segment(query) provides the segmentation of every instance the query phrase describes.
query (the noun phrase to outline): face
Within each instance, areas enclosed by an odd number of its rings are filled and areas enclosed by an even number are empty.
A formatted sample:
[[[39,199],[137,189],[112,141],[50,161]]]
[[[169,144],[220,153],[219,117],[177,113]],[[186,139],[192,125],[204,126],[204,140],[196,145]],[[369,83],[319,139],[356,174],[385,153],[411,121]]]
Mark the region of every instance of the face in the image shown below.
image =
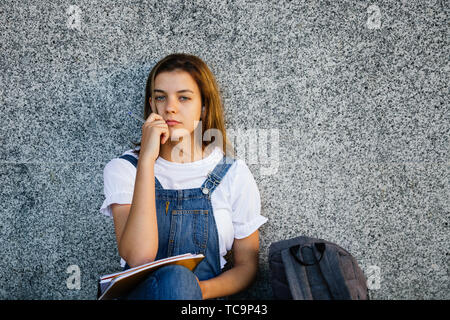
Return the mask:
[[[152,108],[152,112],[157,113],[162,116],[165,121],[174,120],[181,122],[176,124],[168,124],[171,137],[181,137],[192,133],[199,124],[201,113],[201,93],[196,82],[188,72],[179,70],[168,72],[163,72],[157,75],[155,79],[154,92],[154,103],[149,99],[150,104]]]

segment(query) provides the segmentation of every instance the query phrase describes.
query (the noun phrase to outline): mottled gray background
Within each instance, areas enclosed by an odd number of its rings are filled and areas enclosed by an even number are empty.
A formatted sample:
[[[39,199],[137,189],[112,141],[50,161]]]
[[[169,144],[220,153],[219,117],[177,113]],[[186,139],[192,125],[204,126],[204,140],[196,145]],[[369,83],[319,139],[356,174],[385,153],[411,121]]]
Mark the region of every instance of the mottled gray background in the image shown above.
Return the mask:
[[[449,299],[449,116],[448,92],[449,74],[449,1],[222,1],[200,0],[182,2],[168,1],[0,1],[1,133],[0,299],[95,299],[97,277],[120,269],[112,221],[98,212],[103,200],[103,168],[108,161],[132,146],[130,141],[140,138],[140,123],[126,114],[129,110],[142,114],[146,77],[155,63],[169,53],[184,52],[198,55],[208,64],[216,76],[223,94],[227,127],[247,137],[251,130],[274,129],[272,136],[280,140],[266,148],[273,160],[268,163],[250,153],[240,153],[255,176],[262,197],[262,214],[270,219],[261,229],[260,272],[255,285],[235,298],[271,298],[267,254],[271,242],[301,235],[323,238],[340,244],[355,256],[368,277],[372,277],[370,295],[372,299]],[[72,265],[80,267],[81,289],[69,289],[67,268]],[[275,167],[271,175],[263,174],[263,168]],[[234,144],[248,151],[241,139]]]

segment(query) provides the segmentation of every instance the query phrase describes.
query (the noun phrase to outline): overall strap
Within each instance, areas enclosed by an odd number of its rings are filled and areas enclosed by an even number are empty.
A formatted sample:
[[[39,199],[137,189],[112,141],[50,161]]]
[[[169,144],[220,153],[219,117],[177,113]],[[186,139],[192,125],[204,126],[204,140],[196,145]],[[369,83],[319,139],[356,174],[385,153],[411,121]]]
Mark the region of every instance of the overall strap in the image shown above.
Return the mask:
[[[211,195],[214,190],[218,186],[228,170],[236,160],[233,158],[228,157],[224,155],[223,157],[211,172],[209,172],[207,178],[202,185],[201,189],[203,193]]]
[[[130,162],[131,163],[137,168],[138,159],[128,154],[124,155],[123,155],[118,158],[120,158],[124,159]]]
[[[135,157],[129,154],[126,154],[121,156],[118,158],[124,159],[128,161],[132,164],[137,168],[138,159]],[[163,189],[163,188],[159,181],[155,175],[155,188],[158,189]]]

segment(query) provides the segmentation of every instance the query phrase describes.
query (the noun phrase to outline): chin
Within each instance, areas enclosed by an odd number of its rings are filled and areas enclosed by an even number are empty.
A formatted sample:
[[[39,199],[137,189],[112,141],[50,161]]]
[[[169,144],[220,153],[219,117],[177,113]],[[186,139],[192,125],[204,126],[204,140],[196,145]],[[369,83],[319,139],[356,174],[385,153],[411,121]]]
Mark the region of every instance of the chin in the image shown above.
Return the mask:
[[[187,136],[191,134],[190,133],[187,129],[183,128],[177,128],[169,127],[169,132],[170,130],[171,135],[179,137]]]

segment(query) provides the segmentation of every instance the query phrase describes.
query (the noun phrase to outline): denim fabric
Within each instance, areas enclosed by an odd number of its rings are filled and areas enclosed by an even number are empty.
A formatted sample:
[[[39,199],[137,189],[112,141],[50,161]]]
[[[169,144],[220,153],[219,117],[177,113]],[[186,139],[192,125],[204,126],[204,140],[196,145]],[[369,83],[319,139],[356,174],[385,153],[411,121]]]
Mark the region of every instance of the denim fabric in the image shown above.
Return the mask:
[[[202,293],[195,276],[194,273],[185,267],[177,265],[171,265],[160,268],[154,272],[142,282],[126,296],[126,300],[202,300]]]
[[[200,289],[194,275],[201,281],[215,277],[221,273],[218,234],[211,201],[211,195],[236,159],[224,156],[210,173],[200,188],[184,189],[179,190],[171,189],[164,189],[155,176],[155,198],[158,228],[158,237],[159,245],[156,260],[185,253],[202,254],[206,256],[195,269],[193,273],[187,269],[183,270],[175,266],[167,266],[154,271],[150,276],[127,295],[124,299],[158,299],[163,300],[180,299],[185,300],[200,298],[197,293]],[[124,158],[137,167],[137,159],[129,155],[124,155],[119,158]],[[127,263],[124,270],[129,268]]]

